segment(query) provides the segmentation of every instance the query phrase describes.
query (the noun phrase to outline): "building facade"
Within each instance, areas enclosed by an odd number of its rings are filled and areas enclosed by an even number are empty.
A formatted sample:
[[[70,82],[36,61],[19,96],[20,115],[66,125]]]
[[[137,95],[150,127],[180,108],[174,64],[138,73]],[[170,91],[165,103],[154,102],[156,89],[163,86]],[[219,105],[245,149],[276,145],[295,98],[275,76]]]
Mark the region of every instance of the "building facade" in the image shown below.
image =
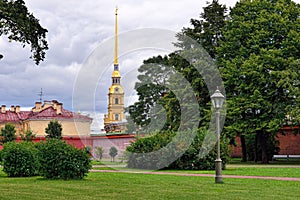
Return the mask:
[[[26,130],[30,130],[38,137],[45,137],[45,130],[51,120],[57,120],[62,126],[62,137],[69,136],[77,137],[84,136],[89,136],[90,132],[90,126],[93,118],[76,113],[70,111],[63,108],[63,104],[55,100],[52,101],[44,101],[44,103],[40,102],[36,102],[35,106],[29,111],[21,111],[20,106],[12,106],[8,110],[5,105],[1,105],[0,122],[0,128],[4,127],[6,123],[10,123],[15,125],[16,131],[18,135],[23,134]]]

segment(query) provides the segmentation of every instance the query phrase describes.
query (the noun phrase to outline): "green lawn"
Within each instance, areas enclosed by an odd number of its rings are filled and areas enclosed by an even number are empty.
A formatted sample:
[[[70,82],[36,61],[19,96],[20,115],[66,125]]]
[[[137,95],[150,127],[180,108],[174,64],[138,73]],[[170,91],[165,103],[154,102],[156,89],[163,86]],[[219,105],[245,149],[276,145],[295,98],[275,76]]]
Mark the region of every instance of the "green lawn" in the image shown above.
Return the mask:
[[[231,199],[300,199],[300,181],[283,181],[252,179],[234,179],[226,178],[224,184],[214,184],[214,177],[189,177],[166,175],[152,175],[124,173],[89,173],[88,177],[83,180],[74,180],[70,181],[56,180],[46,180],[39,177],[23,178],[7,178],[4,173],[0,171],[0,200],[11,200],[16,199],[29,200],[34,199],[38,200],[55,199],[63,200],[92,199],[120,199],[124,200],[128,199],[132,200],[137,199]],[[276,172],[273,168],[256,168],[260,173],[264,173],[266,169]],[[249,168],[244,168],[244,173],[249,174]],[[289,168],[279,168],[282,169],[291,169]]]
[[[274,162],[267,165],[260,164],[256,163],[242,163],[238,161],[234,160],[234,162],[228,164],[226,170],[222,170],[224,175],[233,175],[256,176],[262,176],[285,177],[293,177],[300,178],[300,162],[294,162],[296,161],[288,162],[284,161]],[[109,162],[105,161],[101,163],[99,162],[93,162],[97,166],[92,169],[101,170],[112,170],[133,171],[142,171],[144,170],[130,169],[126,168],[125,163],[115,162]],[[209,170],[211,171],[205,170],[198,171],[190,170],[161,170],[159,171],[173,172],[184,173],[207,174],[213,174],[216,172],[213,170]]]

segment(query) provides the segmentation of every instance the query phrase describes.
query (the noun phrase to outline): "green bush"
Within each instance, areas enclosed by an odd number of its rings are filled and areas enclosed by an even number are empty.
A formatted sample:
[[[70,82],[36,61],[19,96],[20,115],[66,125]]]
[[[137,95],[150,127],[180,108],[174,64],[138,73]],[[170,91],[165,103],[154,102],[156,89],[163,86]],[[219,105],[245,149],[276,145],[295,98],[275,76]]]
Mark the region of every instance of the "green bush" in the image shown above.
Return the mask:
[[[25,177],[32,176],[36,175],[37,165],[37,150],[32,142],[25,142],[17,143],[13,142],[9,142],[4,144],[4,148],[2,151],[3,166],[3,170],[8,176],[13,177]]]
[[[38,154],[39,168],[39,175],[49,179],[66,179],[64,180],[73,179],[81,179],[85,177],[91,167],[91,162],[90,157],[84,150],[78,149],[67,143],[61,140],[57,139],[50,139],[45,142],[36,143],[39,150]]]
[[[128,146],[126,150],[128,153],[128,167],[132,168],[149,169],[159,169],[163,168],[168,169],[201,170],[208,170],[215,169],[216,149],[217,148],[213,148],[208,154],[201,158],[199,153],[202,147],[202,143],[204,139],[207,132],[206,130],[198,130],[194,139],[189,132],[182,133],[177,137],[175,132],[168,131],[156,134],[152,137],[137,139],[137,141]],[[221,140],[221,157],[224,169],[229,159],[230,152],[228,146],[228,141],[223,138]],[[149,153],[157,151],[157,150],[161,151],[158,154],[154,153]],[[168,161],[173,161],[169,164]]]
[[[3,150],[1,148],[0,153],[0,165],[2,165],[2,154]]]

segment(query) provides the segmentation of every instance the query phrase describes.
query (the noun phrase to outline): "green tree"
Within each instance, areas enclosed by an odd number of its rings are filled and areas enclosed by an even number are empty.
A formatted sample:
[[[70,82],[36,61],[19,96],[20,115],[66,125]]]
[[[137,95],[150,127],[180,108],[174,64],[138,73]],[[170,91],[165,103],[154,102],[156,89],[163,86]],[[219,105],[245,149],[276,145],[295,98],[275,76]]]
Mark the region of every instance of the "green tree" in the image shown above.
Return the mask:
[[[112,162],[114,162],[114,158],[117,156],[118,152],[117,148],[113,146],[114,147],[111,147],[109,151],[109,155],[111,156]]]
[[[190,22],[192,27],[187,28],[183,28],[182,33],[192,38],[202,45],[214,60],[217,54],[216,49],[219,45],[219,41],[223,38],[222,30],[225,25],[226,19],[226,15],[227,9],[225,5],[219,4],[218,0],[213,0],[211,3],[207,2],[207,6],[203,8],[204,12],[200,14],[200,19],[191,19]]]
[[[299,108],[296,101],[299,94],[295,93],[299,88],[300,28],[300,6],[290,0],[244,0],[236,4],[231,10],[230,17],[224,29],[223,34],[224,38],[217,49],[218,55],[218,66],[220,66],[221,73],[226,86],[227,103],[227,123],[225,129],[234,131],[242,135],[255,133],[260,146],[261,150],[261,158],[263,163],[268,163],[268,141],[274,139],[274,137],[286,121],[286,116],[289,111],[290,105],[294,105]]]
[[[132,119],[134,123],[142,128],[144,132],[148,132],[152,130],[145,130],[144,128],[149,125],[156,115],[156,112],[153,112],[153,108],[154,108],[160,104],[159,100],[165,95],[168,89],[167,88],[168,80],[171,74],[173,73],[170,68],[168,62],[168,57],[156,56],[158,57],[153,57],[148,59],[144,61],[142,66],[138,70],[140,74],[137,77],[139,81],[135,84],[135,88],[139,97],[138,102],[134,103],[134,105],[129,106],[128,111],[130,115],[130,119]]]
[[[33,131],[28,129],[28,130],[25,131],[24,134],[21,134],[21,137],[23,141],[25,141],[29,142],[35,140],[33,139],[37,137],[36,136],[33,132]]]
[[[42,27],[39,23],[39,20],[34,17],[28,10],[23,0],[10,1],[6,0],[0,0],[0,35],[6,35],[10,41],[16,41],[21,43],[24,47],[28,44],[30,44],[32,54],[31,58],[34,60],[37,65],[44,60],[45,56],[45,51],[49,48],[46,39],[45,41],[47,30]],[[0,59],[4,56],[1,54]]]
[[[101,160],[103,156],[104,151],[102,147],[101,146],[97,146],[95,149],[95,155],[98,160]]]
[[[51,139],[55,138],[58,139],[62,139],[62,125],[56,120],[52,120],[52,122],[51,120],[45,130],[46,134],[46,138],[51,138]]]
[[[4,144],[8,142],[15,141],[16,139],[16,133],[15,126],[13,124],[9,123],[5,124],[4,128],[1,128],[0,141],[3,145]]]
[[[170,91],[168,86],[182,85],[182,77],[178,76],[174,76],[175,72],[181,74],[191,85],[195,93],[199,104],[201,116],[201,122],[199,126],[203,125],[209,121],[210,112],[210,95],[207,86],[207,81],[214,81],[214,77],[209,77],[205,81],[199,72],[194,66],[196,65],[201,66],[203,74],[213,74],[211,68],[206,61],[209,57],[216,58],[216,48],[219,44],[217,43],[223,38],[222,29],[225,25],[226,15],[226,6],[219,4],[217,0],[213,0],[210,4],[203,8],[204,12],[200,14],[200,19],[191,19],[192,28],[184,28],[177,36],[179,42],[175,44],[180,50],[163,57],[159,56],[148,59],[144,63],[139,69],[140,75],[138,76],[139,82],[137,82],[135,88],[139,97],[139,101],[129,107],[130,116],[136,124],[141,126],[142,129],[158,118],[165,117],[166,122],[162,128],[163,130],[170,129],[175,130],[178,128],[181,118],[181,108],[174,92]],[[195,40],[205,48],[203,49],[194,49],[194,45],[191,39]],[[174,87],[177,93],[184,94],[184,89]],[[160,105],[161,110],[152,109],[158,105]],[[210,54],[208,55],[204,53],[204,49]],[[192,60],[193,65],[190,64]],[[150,112],[154,110],[156,112]]]

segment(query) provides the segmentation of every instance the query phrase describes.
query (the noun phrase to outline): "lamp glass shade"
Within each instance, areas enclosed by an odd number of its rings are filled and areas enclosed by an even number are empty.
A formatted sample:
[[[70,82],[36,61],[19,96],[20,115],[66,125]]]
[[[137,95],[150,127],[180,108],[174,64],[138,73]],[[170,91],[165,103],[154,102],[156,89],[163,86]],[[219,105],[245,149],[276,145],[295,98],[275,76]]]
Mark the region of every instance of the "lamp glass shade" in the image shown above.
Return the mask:
[[[225,98],[219,90],[217,89],[213,95],[211,96],[213,107],[214,105],[214,108],[218,109],[222,108],[222,106],[224,102]]]

